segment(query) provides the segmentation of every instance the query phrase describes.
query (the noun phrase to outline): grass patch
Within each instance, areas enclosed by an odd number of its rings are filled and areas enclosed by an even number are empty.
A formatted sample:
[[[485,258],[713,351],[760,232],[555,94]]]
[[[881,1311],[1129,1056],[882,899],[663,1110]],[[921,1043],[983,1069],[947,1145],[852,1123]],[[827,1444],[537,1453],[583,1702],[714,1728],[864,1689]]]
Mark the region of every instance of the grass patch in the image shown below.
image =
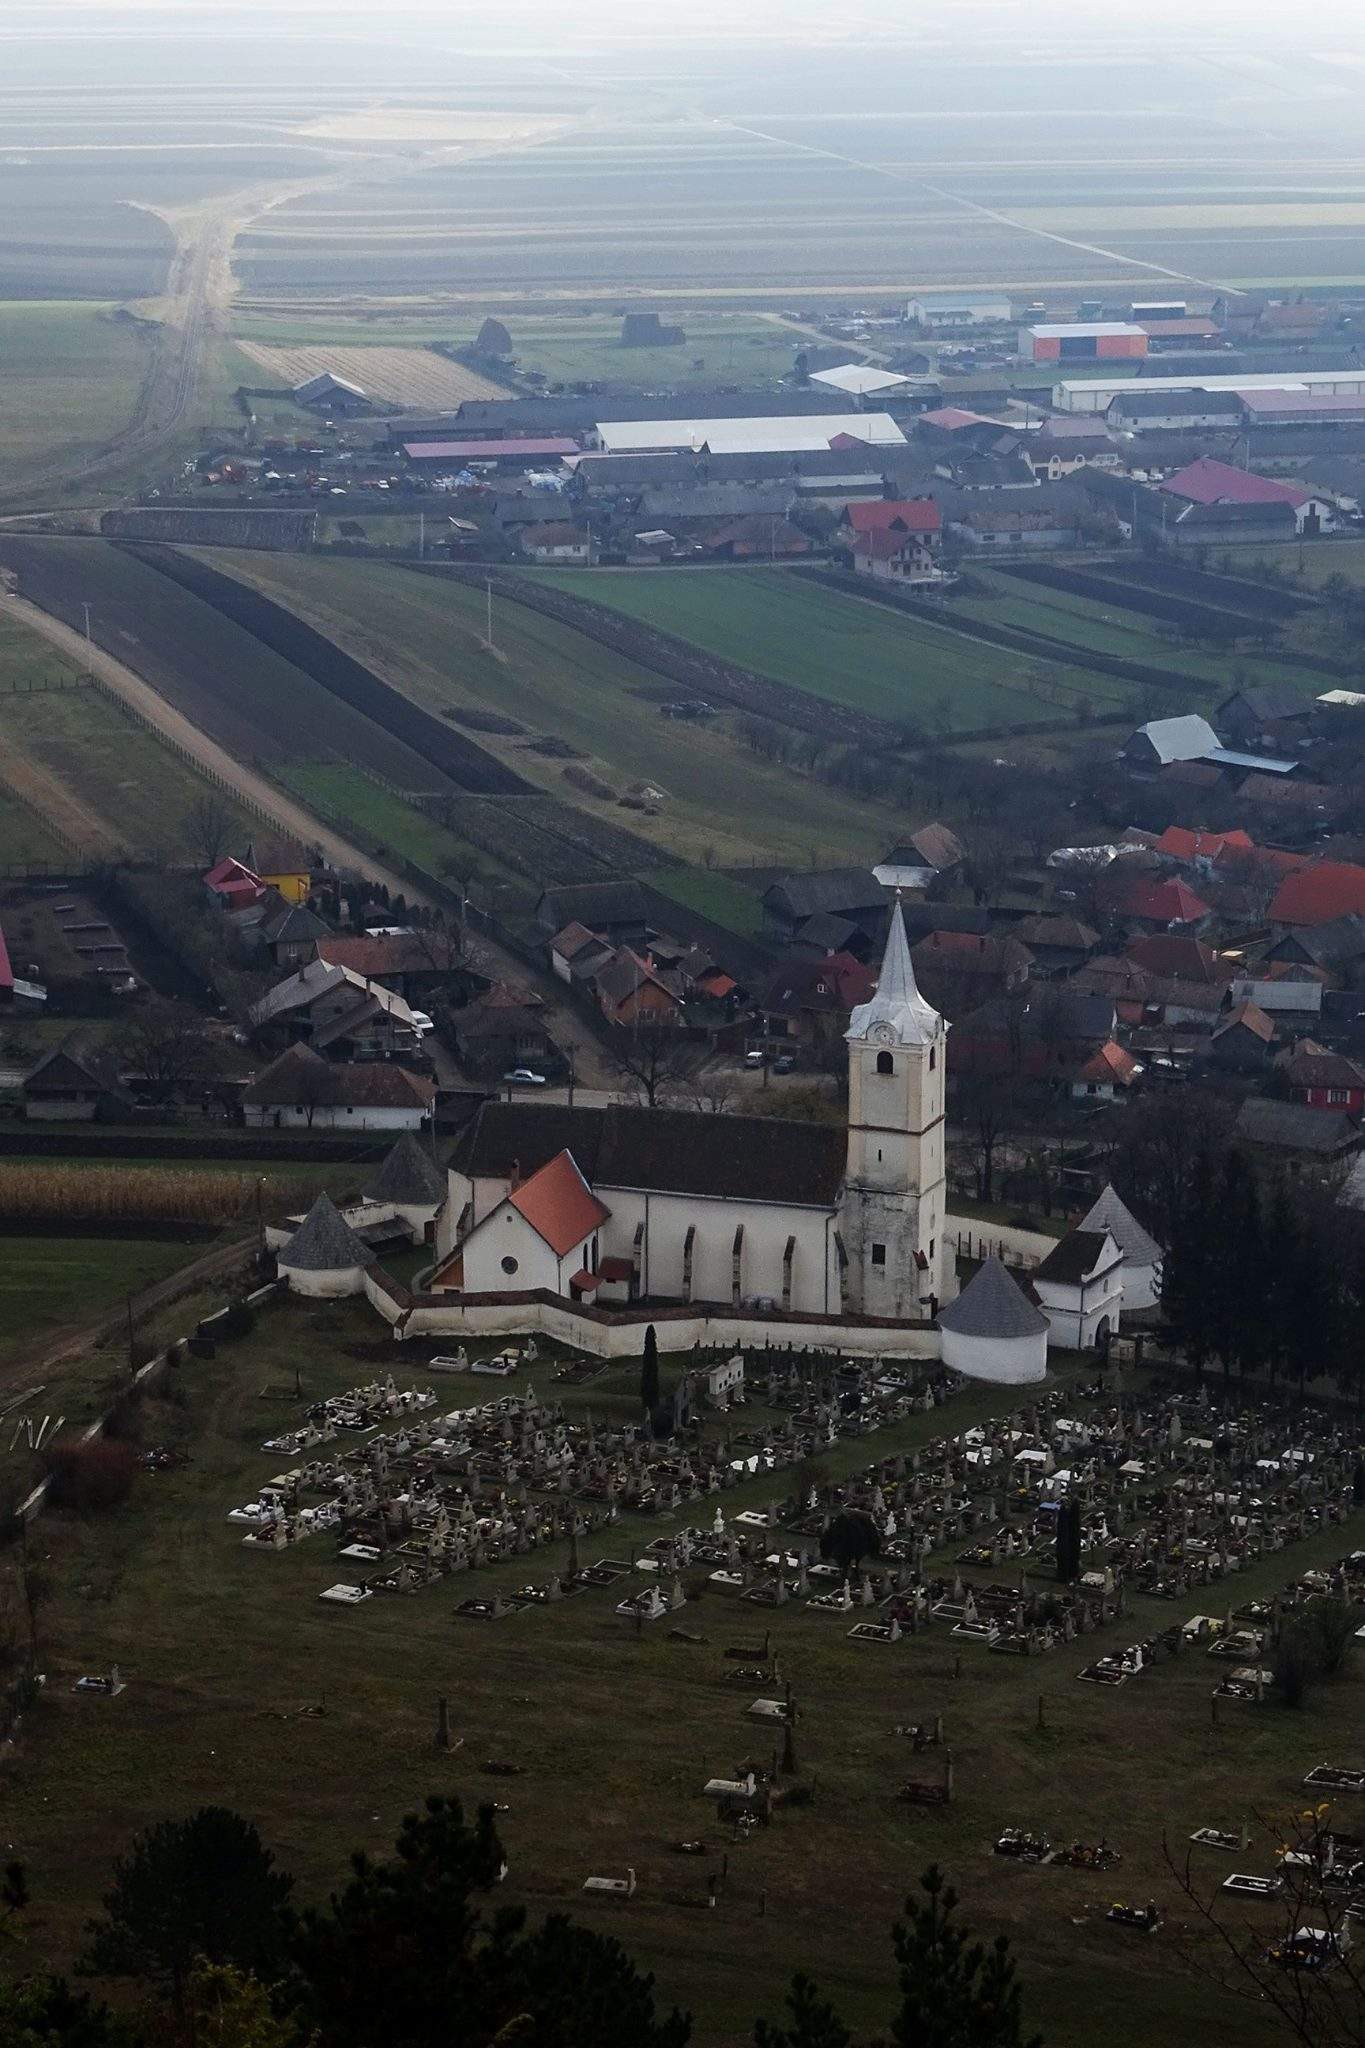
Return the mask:
[[[11,1364],[55,1328],[95,1317],[118,1304],[128,1292],[136,1292],[172,1272],[203,1250],[202,1243],[181,1243],[132,1235],[123,1237],[0,1236],[0,1361]]]
[[[782,570],[705,570],[671,574],[600,571],[573,576],[564,572],[541,572],[538,578],[663,629],[714,653],[826,699],[895,722],[917,720],[948,732],[1045,721],[1058,715],[1056,707],[1029,692],[1032,664],[1022,656],[967,639],[932,624],[802,580]],[[1107,705],[1124,687],[1100,677],[1078,680],[1078,686]]]
[[[717,381],[748,387],[786,375],[807,338],[777,321],[750,314],[694,310],[668,303],[659,308],[661,324],[681,326],[686,339],[677,347],[624,348],[621,344],[622,317],[611,313],[527,318],[508,312],[499,314],[510,331],[516,361],[522,370],[540,374],[551,383],[589,382],[651,390],[717,386]],[[450,337],[458,347],[472,343],[478,330],[478,321]]]
[[[0,362],[4,367],[4,403],[0,411],[0,467],[17,485],[25,468],[99,448],[127,425],[135,409],[147,361],[149,342],[134,323],[111,319],[112,307],[91,302],[0,301]]]
[[[292,762],[275,766],[277,778],[289,789],[306,800],[320,815],[341,825],[353,825],[370,840],[376,856],[391,851],[408,859],[437,879],[487,865],[486,859],[423,812],[370,779],[361,769],[339,762]]]
[[[71,861],[70,853],[47,828],[40,816],[6,789],[0,787],[0,869],[11,868],[24,871],[47,864],[64,869]]]
[[[703,869],[687,868],[652,875],[651,880],[662,893],[720,925],[743,936],[756,938],[761,936],[764,928],[762,907],[759,896],[728,876]]]

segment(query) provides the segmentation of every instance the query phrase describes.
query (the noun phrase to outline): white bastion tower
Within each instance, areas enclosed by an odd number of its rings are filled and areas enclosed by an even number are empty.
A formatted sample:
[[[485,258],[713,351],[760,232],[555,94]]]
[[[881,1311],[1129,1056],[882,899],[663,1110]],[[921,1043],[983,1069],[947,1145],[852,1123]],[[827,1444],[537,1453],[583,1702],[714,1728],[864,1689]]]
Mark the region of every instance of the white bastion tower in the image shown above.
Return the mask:
[[[899,895],[891,908],[887,942],[875,995],[853,1010],[848,1031],[849,1101],[846,1173],[840,1204],[840,1236],[848,1258],[849,1303],[865,1314],[903,1320],[932,1317],[939,1305],[956,1293],[954,1259],[947,1248],[944,1154],[946,1023],[917,989]]]

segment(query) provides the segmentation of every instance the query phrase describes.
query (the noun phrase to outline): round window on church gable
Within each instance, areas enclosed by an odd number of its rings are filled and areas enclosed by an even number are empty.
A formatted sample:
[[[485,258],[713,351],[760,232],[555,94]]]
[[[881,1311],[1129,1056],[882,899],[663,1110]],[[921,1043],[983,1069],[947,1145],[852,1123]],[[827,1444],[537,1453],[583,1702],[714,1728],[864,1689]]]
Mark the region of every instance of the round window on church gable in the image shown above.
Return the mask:
[[[892,1054],[886,1051],[882,1051],[877,1054],[876,1070],[879,1075],[890,1075],[894,1073],[894,1060]]]
[[[514,1275],[518,1270],[518,1260],[509,1254],[501,1259],[501,1270],[508,1276]]]

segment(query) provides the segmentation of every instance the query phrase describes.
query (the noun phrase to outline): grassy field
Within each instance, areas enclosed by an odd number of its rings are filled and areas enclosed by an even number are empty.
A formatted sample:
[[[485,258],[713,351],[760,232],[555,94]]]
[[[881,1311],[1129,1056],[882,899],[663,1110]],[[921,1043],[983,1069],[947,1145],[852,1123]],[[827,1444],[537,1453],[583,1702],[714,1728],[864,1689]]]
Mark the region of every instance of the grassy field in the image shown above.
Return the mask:
[[[357,827],[378,853],[382,848],[404,856],[435,877],[458,873],[463,862],[467,872],[487,866],[487,856],[475,854],[463,841],[405,801],[374,782],[362,770],[345,763],[300,761],[280,765],[277,778],[314,808],[320,816]]]
[[[175,1243],[158,1238],[83,1236],[73,1238],[0,1235],[0,1365],[11,1368],[51,1330],[81,1320],[89,1320],[120,1303],[128,1292],[135,1292],[175,1270],[204,1247]]]
[[[585,576],[561,571],[536,572],[536,577],[694,642],[709,651],[839,703],[894,721],[915,720],[942,732],[1038,722],[1057,716],[1057,706],[1035,692],[1039,663],[795,577],[783,570],[705,570],[674,574],[597,571]],[[1122,702],[1125,685],[1100,676],[1067,680],[1103,709]]]
[[[4,397],[0,409],[0,474],[53,458],[95,449],[127,425],[135,409],[149,348],[145,337],[133,323],[110,318],[112,307],[89,302],[0,301],[0,361],[4,374]]]
[[[514,720],[525,730],[508,736],[476,729],[476,742],[548,791],[697,863],[710,846],[723,864],[759,857],[802,858],[817,848],[833,862],[878,852],[897,823],[894,811],[867,803],[852,808],[838,792],[743,749],[720,720],[712,727],[661,718],[658,702],[677,691],[655,673],[606,649],[567,626],[500,598],[495,606],[494,655],[485,647],[485,594],[474,588],[371,561],[333,561],[215,551],[211,559],[291,607],[435,712],[463,708]],[[657,815],[626,811],[565,782],[564,747],[616,792],[644,782],[665,794]]]
[[[194,852],[186,817],[212,787],[148,730],[130,719],[110,697],[98,689],[84,688],[0,694],[0,739],[46,770],[106,827],[113,841],[133,853],[180,861]],[[238,838],[249,835],[251,820],[221,794]],[[0,642],[19,629],[0,619]]]
[[[855,1647],[838,1619],[788,1608],[770,1617],[710,1594],[685,1617],[701,1646],[627,1629],[601,1591],[492,1625],[452,1619],[458,1581],[345,1614],[316,1602],[339,1571],[325,1536],[278,1555],[249,1555],[223,1517],[279,1467],[259,1444],[299,1418],[294,1369],[309,1400],[391,1367],[400,1386],[423,1378],[357,1305],[288,1304],[213,1363],[188,1365],[143,1418],[143,1441],[181,1443],[188,1463],[138,1480],[130,1507],[97,1523],[45,1517],[40,1537],[55,1595],[42,1620],[48,1685],[9,1781],[7,1830],[36,1893],[28,1935],[35,1958],[68,1960],[113,1859],[140,1826],[219,1796],[254,1818],[308,1898],[335,1882],[350,1847],[386,1850],[401,1818],[429,1790],[456,1791],[471,1805],[490,1794],[485,1758],[521,1765],[501,1821],[512,1868],[501,1901],[569,1912],[621,1940],[696,2017],[696,2048],[741,2048],[796,1966],[813,1971],[862,2030],[885,2018],[892,1972],[886,1929],[915,1877],[932,1858],[945,1864],[979,1930],[1011,1933],[1048,2048],[1135,2048],[1228,2039],[1228,2012],[1161,1862],[1161,1838],[1299,1804],[1302,1772],[1324,1756],[1354,1760],[1359,1730],[1360,1677],[1320,1689],[1303,1712],[1246,1708],[1209,1725],[1210,1664],[1190,1654],[1113,1695],[1075,1684],[1078,1649],[1029,1662],[961,1651],[940,1631],[891,1651]],[[769,1626],[800,1706],[797,1759],[820,1788],[815,1806],[786,1813],[746,1845],[726,1843],[699,1795],[701,1780],[758,1750],[742,1714],[748,1695],[722,1683],[721,1648]],[[991,1856],[991,1837],[1006,1823],[1119,1844],[1124,1864],[1108,1876],[1009,1865]],[[949,1809],[909,1809],[891,1796],[914,1762],[893,1725],[942,1712],[957,1764],[957,1802]],[[1005,1389],[963,1392],[949,1410],[831,1452],[833,1473],[1006,1408]],[[1251,1596],[1360,1540],[1349,1526],[1245,1576],[1237,1595]],[[717,1911],[703,1911],[704,1881],[667,1843],[697,1834],[729,1853],[730,1881]],[[1152,1943],[1101,1920],[1110,1899],[1157,1897],[1178,1925]],[[625,1365],[568,1400],[601,1416],[632,1406],[636,1368]],[[585,1874],[636,1867],[640,1890],[627,1908],[582,1896]],[[117,1661],[130,1687],[116,1705],[71,1695],[73,1677]],[[557,1560],[553,1551],[479,1574],[479,1592],[543,1577]],[[671,1520],[624,1520],[600,1549],[624,1556]],[[442,1757],[432,1747],[436,1694],[449,1695],[457,1749]],[[1274,2038],[1254,2006],[1234,2008],[1237,2040],[1261,2048]],[[1181,1610],[1140,1601],[1121,1638],[1174,1619]],[[766,1504],[779,1487],[762,1478],[726,1497],[726,1512]],[[442,1388],[456,1406],[473,1391],[458,1381]],[[1269,1865],[1260,1843],[1247,1867]]]
[[[701,869],[689,868],[653,874],[650,879],[660,891],[715,922],[743,935],[759,937],[764,929],[761,902],[757,894],[726,875]]]
[[[7,789],[0,788],[0,868],[26,869],[31,865],[61,866],[70,860],[71,854],[47,827],[39,815]]]
[[[652,390],[685,388],[696,385],[714,389],[717,381],[744,386],[767,382],[787,373],[806,338],[773,318],[689,307],[684,303],[665,301],[658,310],[662,324],[682,327],[686,339],[676,347],[624,348],[620,342],[622,319],[613,313],[535,316],[501,315],[510,332],[518,368],[540,374],[552,383],[584,381]],[[473,341],[478,330],[478,321],[450,337],[461,347]]]
[[[1255,579],[1262,569],[1269,567],[1297,583],[1300,579],[1308,588],[1318,588],[1333,577],[1343,577],[1352,584],[1365,583],[1365,540],[1349,538],[1307,544],[1226,551],[1231,573]]]

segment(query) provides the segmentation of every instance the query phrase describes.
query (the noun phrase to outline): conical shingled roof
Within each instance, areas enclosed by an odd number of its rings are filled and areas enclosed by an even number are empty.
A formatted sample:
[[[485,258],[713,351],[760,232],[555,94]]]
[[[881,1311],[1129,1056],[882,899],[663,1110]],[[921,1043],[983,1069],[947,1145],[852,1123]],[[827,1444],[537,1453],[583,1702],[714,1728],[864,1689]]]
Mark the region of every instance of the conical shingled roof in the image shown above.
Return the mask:
[[[1108,1231],[1123,1253],[1126,1263],[1136,1267],[1151,1266],[1160,1263],[1164,1256],[1162,1248],[1137,1220],[1118,1195],[1112,1184],[1106,1184],[1101,1194],[1077,1228],[1086,1231]]]
[[[1007,1339],[1031,1336],[1051,1328],[1047,1318],[1027,1297],[1002,1263],[995,1257],[986,1259],[956,1300],[938,1312],[939,1327],[968,1337]]]
[[[891,908],[886,946],[875,995],[852,1011],[846,1039],[852,1042],[888,1032],[894,1041],[904,1045],[929,1045],[940,1038],[944,1028],[942,1019],[919,991],[913,967],[899,894]]]
[[[403,1206],[439,1205],[445,1199],[446,1189],[445,1175],[431,1155],[429,1148],[421,1144],[410,1131],[402,1135],[387,1154],[374,1180],[368,1185],[367,1192],[372,1200]]]
[[[318,1196],[300,1227],[279,1254],[279,1266],[304,1271],[341,1271],[371,1265],[375,1254],[346,1223],[327,1194],[323,1193]]]

